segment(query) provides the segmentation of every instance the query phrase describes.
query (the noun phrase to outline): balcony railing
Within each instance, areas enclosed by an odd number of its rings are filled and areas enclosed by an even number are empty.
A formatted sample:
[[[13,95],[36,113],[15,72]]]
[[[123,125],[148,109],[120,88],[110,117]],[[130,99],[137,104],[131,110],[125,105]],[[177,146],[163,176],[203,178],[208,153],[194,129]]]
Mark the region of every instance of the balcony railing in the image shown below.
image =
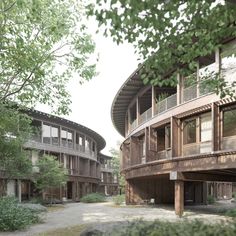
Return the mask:
[[[172,155],[172,153],[171,149],[167,150],[163,150],[158,152],[157,154],[157,158],[158,160],[165,159],[170,159]]]
[[[189,101],[198,97],[200,97],[213,92],[212,85],[211,87],[210,79],[206,79],[208,80],[203,80],[198,83],[196,83],[191,86],[184,89],[183,90],[182,99],[182,103]],[[155,116],[160,114],[176,106],[177,106],[177,94],[174,94],[156,103],[156,109]],[[130,125],[130,132],[134,130],[137,126],[143,123],[152,118],[152,107],[150,108],[140,115],[139,124],[138,123],[136,118]]]
[[[137,126],[137,120],[135,120],[131,123],[130,127],[131,131],[135,129]]]
[[[186,102],[191,100],[195,98],[197,98],[197,84],[195,84],[191,86],[184,89],[183,90],[183,102]]]
[[[235,149],[236,143],[236,136],[231,136],[227,137],[223,137],[222,142],[222,150],[226,150]]]
[[[206,153],[210,153],[212,150],[212,143],[211,141],[207,141],[207,142],[196,143],[188,144],[184,145],[183,148],[183,156],[188,156],[193,155]]]
[[[172,95],[161,101],[160,101],[156,104],[156,108],[157,112],[155,113],[159,114],[177,105],[177,94],[174,94]]]
[[[149,108],[149,109],[142,113],[140,116],[139,124],[141,124],[145,122],[150,119],[151,119],[152,115],[152,108]]]

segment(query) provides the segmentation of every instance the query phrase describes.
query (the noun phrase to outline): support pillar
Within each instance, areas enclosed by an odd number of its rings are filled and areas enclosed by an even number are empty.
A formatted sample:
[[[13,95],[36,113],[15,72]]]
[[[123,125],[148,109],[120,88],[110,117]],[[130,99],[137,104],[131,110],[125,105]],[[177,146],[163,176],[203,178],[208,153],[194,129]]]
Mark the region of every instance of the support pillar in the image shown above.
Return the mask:
[[[180,105],[182,102],[182,97],[183,85],[183,81],[181,76],[179,72],[177,75],[177,82],[178,80],[177,87],[177,105]]]
[[[21,200],[21,180],[18,179],[17,182],[17,188],[18,192],[17,193],[19,202],[21,202],[22,198]]]
[[[137,97],[136,102],[136,119],[137,117],[136,122],[137,122],[136,125],[137,127],[140,123],[140,99],[141,98]]]
[[[177,214],[180,218],[183,214],[184,208],[184,181],[180,180],[176,180],[175,183],[175,210],[176,216]]]
[[[151,90],[152,88],[152,117],[154,117],[156,113],[156,91],[154,86],[152,86]]]

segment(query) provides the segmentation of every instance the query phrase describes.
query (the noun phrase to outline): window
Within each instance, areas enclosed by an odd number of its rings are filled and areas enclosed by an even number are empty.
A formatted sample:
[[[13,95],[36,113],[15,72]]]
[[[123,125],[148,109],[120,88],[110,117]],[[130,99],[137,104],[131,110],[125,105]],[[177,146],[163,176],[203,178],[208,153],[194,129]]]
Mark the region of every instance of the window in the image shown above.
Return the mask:
[[[38,120],[33,120],[31,124],[33,129],[33,134],[32,139],[37,142],[41,142],[42,128],[42,122]]]
[[[208,114],[200,117],[200,122],[201,124],[200,129],[201,131],[200,136],[201,142],[211,141],[212,139],[212,122],[211,113]]]
[[[196,143],[196,119],[188,121],[186,121],[184,123],[184,144]]]
[[[51,129],[52,144],[55,145],[59,145],[59,128],[57,127],[52,126]]]
[[[146,155],[146,143],[144,138],[142,141],[142,157],[145,157]]]
[[[61,136],[62,146],[66,147],[67,145],[67,131],[63,129],[61,131]]]
[[[50,144],[51,142],[51,130],[50,132],[51,127],[49,125],[45,124],[43,124],[43,143]]]
[[[236,109],[232,109],[234,110],[224,111],[223,116],[223,136],[225,137],[232,136],[236,135]]]
[[[166,126],[165,129],[165,147],[166,149],[170,149],[171,147],[171,131],[170,126]]]
[[[68,146],[69,148],[73,148],[73,132],[71,131],[67,131],[67,136]]]

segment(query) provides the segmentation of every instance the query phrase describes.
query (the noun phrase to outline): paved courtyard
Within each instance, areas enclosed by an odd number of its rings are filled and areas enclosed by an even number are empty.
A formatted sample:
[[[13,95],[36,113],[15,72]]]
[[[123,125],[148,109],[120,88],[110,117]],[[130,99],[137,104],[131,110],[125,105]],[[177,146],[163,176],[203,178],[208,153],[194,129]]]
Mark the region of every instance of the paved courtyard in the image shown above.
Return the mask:
[[[1,236],[31,236],[36,235],[39,233],[59,228],[64,228],[68,226],[72,226],[80,224],[85,224],[98,225],[102,223],[111,222],[125,222],[141,218],[145,220],[152,220],[157,219],[162,220],[173,221],[180,220],[175,214],[172,208],[158,206],[152,207],[142,206],[144,207],[136,207],[132,206],[124,207],[114,207],[110,201],[105,203],[86,204],[84,203],[72,203],[66,204],[64,209],[52,212],[48,212],[45,217],[45,222],[40,224],[35,225],[31,227],[27,230],[18,232],[10,233],[0,233]],[[197,213],[186,211],[184,216],[181,220],[201,219],[207,222],[218,222],[226,220],[226,217],[218,215],[211,214],[209,218],[209,214]]]

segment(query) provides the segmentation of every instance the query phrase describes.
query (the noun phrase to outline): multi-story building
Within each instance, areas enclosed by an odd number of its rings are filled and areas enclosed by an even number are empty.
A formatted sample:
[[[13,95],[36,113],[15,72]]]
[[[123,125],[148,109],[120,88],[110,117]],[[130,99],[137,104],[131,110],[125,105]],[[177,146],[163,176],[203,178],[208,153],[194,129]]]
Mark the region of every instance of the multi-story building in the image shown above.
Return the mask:
[[[45,154],[53,155],[68,171],[68,180],[65,186],[58,188],[48,190],[44,190],[43,194],[44,200],[52,196],[55,199],[60,201],[67,200],[79,201],[81,197],[89,193],[101,191],[100,185],[104,186],[104,184],[101,180],[101,173],[108,173],[111,175],[109,184],[118,189],[118,183],[112,178],[113,172],[111,166],[101,165],[100,160],[111,158],[100,153],[106,144],[102,136],[90,129],[86,127],[65,119],[52,115],[37,111],[30,111],[29,114],[32,118],[32,124],[36,131],[34,136],[26,143],[24,148],[29,150],[33,165]],[[31,180],[8,180],[0,179],[1,185],[0,194],[16,195],[23,200],[29,199],[33,196],[37,196],[37,192]],[[34,171],[38,171],[36,167]],[[109,190],[106,194],[110,194]],[[103,192],[105,195],[105,188]],[[113,194],[115,191],[111,191]]]
[[[118,193],[118,181],[117,174],[115,174],[113,169],[111,161],[112,157],[102,154],[99,156],[101,167],[100,165],[101,177],[101,182],[99,188],[99,192],[104,193],[106,194],[104,195],[117,195]]]
[[[157,203],[175,203],[175,210],[178,215],[182,214],[185,203],[206,203],[207,194],[223,198],[229,198],[232,194],[232,182],[236,182],[236,103],[234,98],[230,97],[222,99],[213,92],[208,80],[210,75],[220,73],[228,83],[236,80],[236,40],[228,40],[223,47],[217,49],[210,55],[203,57],[196,58],[197,69],[187,76],[177,73],[177,87],[164,87],[144,85],[140,78],[138,69],[130,76],[119,90],[113,102],[111,112],[113,123],[117,130],[125,139],[121,146],[122,171],[126,180],[126,203],[131,204],[140,203],[152,199]],[[172,76],[174,72],[178,72],[178,68],[167,71],[163,80]]]

